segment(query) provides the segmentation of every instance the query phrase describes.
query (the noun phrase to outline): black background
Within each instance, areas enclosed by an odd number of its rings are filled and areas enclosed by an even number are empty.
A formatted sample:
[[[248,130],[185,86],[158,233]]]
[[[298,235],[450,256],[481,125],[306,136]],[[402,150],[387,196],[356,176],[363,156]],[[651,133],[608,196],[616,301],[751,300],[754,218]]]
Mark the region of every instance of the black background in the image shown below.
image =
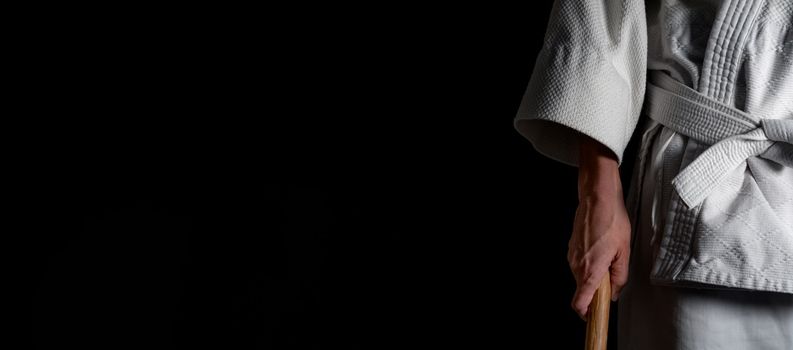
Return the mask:
[[[12,270],[21,277],[26,310],[22,325],[25,344],[38,348],[99,348],[380,349],[480,347],[485,348],[581,348],[585,327],[568,305],[575,287],[564,256],[577,200],[576,169],[541,156],[511,126],[545,31],[551,2],[532,2],[530,7],[465,7],[434,9],[402,5],[247,9],[142,9],[142,15],[110,11],[89,21],[73,20],[35,34],[20,55],[32,67],[21,70],[28,78],[16,89],[26,106],[9,153],[19,163],[10,170],[19,176],[11,216],[23,222],[9,247],[15,257]],[[622,170],[630,171],[630,146]]]

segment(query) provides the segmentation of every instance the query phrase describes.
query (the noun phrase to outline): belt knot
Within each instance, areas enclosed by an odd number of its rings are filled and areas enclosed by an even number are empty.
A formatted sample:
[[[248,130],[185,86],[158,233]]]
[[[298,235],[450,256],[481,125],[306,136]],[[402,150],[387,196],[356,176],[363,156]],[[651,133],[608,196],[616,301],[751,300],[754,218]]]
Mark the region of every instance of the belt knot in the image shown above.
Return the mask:
[[[647,110],[649,117],[674,130],[710,146],[673,178],[672,184],[683,201],[690,207],[698,206],[730,172],[751,157],[757,156],[774,161],[788,167],[793,167],[793,119],[759,119],[737,109],[720,103],[674,80],[666,74],[655,71],[649,75],[647,90]]]

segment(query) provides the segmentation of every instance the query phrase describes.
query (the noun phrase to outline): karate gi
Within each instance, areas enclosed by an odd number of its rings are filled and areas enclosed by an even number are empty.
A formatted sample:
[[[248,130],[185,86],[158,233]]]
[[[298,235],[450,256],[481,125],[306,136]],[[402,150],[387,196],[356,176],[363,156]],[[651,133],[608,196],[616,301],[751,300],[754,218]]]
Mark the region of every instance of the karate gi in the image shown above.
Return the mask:
[[[641,142],[627,203],[633,226],[630,277],[619,304],[619,342],[621,349],[793,349],[793,1],[789,0],[557,0],[554,5],[542,48],[515,120],[515,127],[543,155],[577,167],[579,134],[586,134],[611,149],[622,164],[624,149],[634,132],[641,132]]]

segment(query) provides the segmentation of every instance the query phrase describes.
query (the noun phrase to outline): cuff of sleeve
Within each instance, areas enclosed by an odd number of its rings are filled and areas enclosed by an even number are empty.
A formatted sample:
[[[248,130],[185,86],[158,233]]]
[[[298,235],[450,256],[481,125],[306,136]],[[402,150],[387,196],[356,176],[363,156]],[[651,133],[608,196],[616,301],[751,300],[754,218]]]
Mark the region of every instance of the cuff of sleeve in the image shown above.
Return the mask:
[[[634,108],[632,99],[634,94],[630,86],[612,66],[596,55],[565,46],[560,46],[555,49],[546,51],[539,56],[529,84],[523,96],[517,115],[514,120],[514,128],[523,136],[528,139],[538,152],[555,160],[575,167],[579,167],[578,150],[581,134],[585,134],[610,149],[617,156],[618,164],[622,165],[624,149],[632,131],[629,118]]]
[[[544,156],[568,165],[575,167],[579,167],[579,146],[582,135],[592,136],[581,132],[574,127],[556,121],[537,119],[515,119],[514,128],[523,136],[528,139],[536,151]],[[605,145],[617,155],[618,161],[621,165],[622,157],[614,151],[614,146],[610,147],[602,140],[592,138]]]

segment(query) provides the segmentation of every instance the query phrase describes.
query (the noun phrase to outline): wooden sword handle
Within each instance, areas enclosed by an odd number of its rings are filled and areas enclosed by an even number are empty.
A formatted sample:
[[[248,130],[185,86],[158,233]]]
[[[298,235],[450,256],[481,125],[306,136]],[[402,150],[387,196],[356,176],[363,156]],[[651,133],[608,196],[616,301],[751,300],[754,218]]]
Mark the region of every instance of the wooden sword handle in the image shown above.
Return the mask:
[[[590,305],[588,314],[585,350],[605,350],[607,347],[607,340],[609,321],[609,314],[611,298],[611,290],[609,274],[607,273],[594,295]]]

